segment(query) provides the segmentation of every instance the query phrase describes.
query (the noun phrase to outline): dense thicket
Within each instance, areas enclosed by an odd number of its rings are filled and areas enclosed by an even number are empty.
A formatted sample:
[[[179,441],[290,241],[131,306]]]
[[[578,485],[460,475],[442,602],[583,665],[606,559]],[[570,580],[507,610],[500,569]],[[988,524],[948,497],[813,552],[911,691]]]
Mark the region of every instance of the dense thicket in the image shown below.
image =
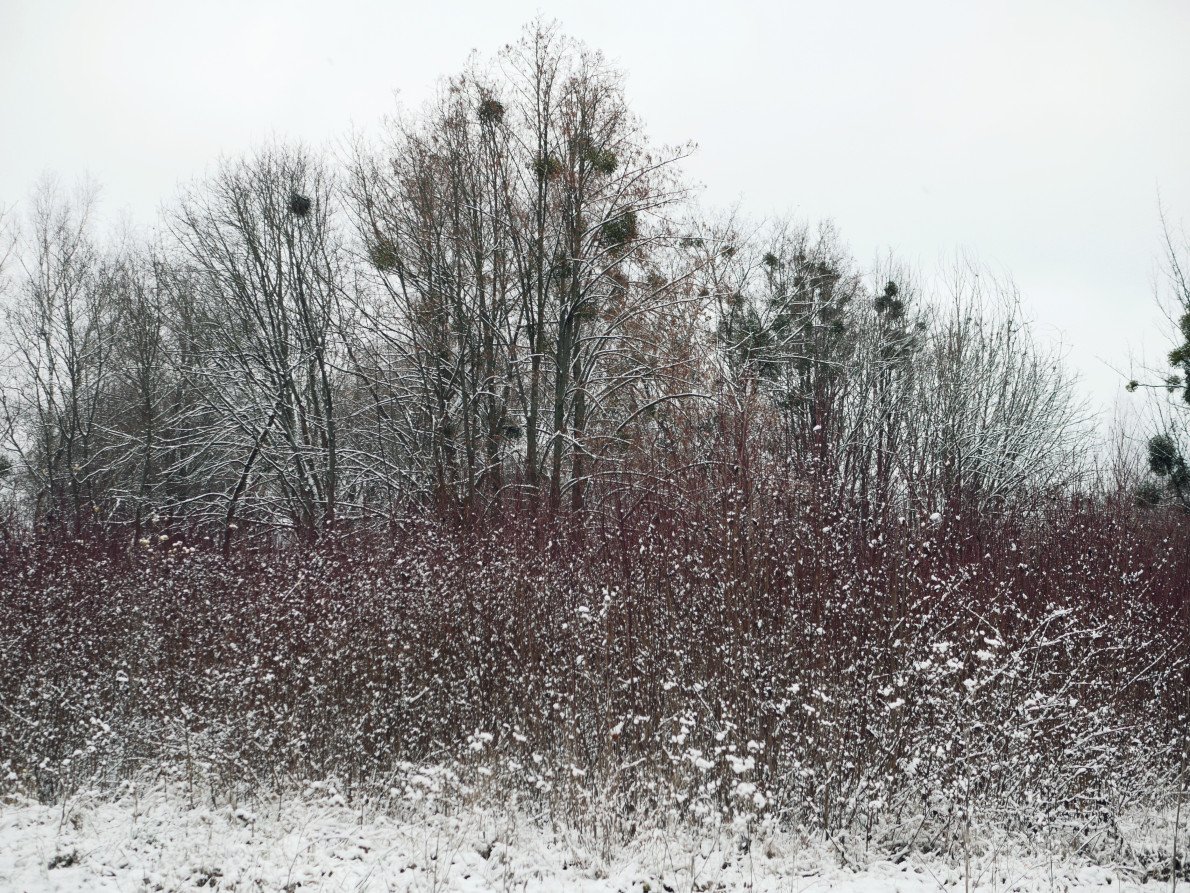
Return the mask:
[[[215,544],[170,532],[129,554],[120,541],[7,542],[0,553],[0,750],[7,786],[44,797],[153,777],[193,798],[236,798],[330,781],[343,797],[436,798],[444,810],[468,796],[513,797],[523,810],[618,840],[643,827],[766,817],[831,837],[850,860],[868,852],[961,854],[991,829],[1019,836],[1026,846],[1064,846],[1142,868],[1148,856],[1131,851],[1127,824],[1174,803],[1173,783],[1184,765],[1190,667],[1186,639],[1190,561],[1184,529],[1063,499],[1021,518],[990,524],[975,517],[905,518],[874,531],[812,493],[794,495],[776,472],[744,472],[725,460],[686,481],[618,501],[615,512],[585,528],[575,516],[509,518],[485,531],[419,518],[397,524],[388,535],[327,541],[314,548],[263,546],[223,558]]]

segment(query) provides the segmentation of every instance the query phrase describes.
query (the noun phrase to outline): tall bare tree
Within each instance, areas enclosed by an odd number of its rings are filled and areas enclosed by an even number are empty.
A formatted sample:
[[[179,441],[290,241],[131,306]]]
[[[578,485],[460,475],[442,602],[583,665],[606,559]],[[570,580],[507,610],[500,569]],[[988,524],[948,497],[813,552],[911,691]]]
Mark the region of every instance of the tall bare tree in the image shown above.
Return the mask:
[[[116,263],[102,255],[90,231],[95,198],[95,187],[82,186],[68,194],[55,180],[44,180],[34,192],[17,254],[21,270],[7,317],[15,365],[13,385],[3,394],[3,409],[12,449],[20,458],[20,469],[31,487],[35,517],[51,523],[68,519],[76,532],[103,510],[108,491],[103,478],[107,471],[104,455],[109,443],[101,418],[109,383],[115,341],[109,336],[119,317],[113,298]]]
[[[343,353],[339,312],[344,276],[342,246],[334,217],[335,202],[331,176],[317,156],[305,149],[272,144],[244,160],[223,163],[215,177],[186,193],[171,228],[194,278],[198,324],[204,329],[202,349],[190,371],[219,423],[238,470],[231,492],[225,495],[225,541],[229,540],[242,499],[265,494],[286,507],[284,522],[305,535],[333,525],[339,508],[341,459],[336,393]],[[267,513],[272,501],[259,500],[259,508]]]
[[[409,382],[401,391],[421,393],[416,417],[424,427],[406,438],[419,443],[439,495],[457,490],[469,505],[480,488],[500,490],[510,456],[530,487],[545,477],[555,503],[568,488],[577,506],[600,444],[624,419],[612,417],[632,403],[627,393],[655,370],[646,363],[627,369],[628,344],[646,332],[645,318],[658,321],[690,298],[681,294],[682,271],[673,262],[674,229],[665,212],[682,201],[686,190],[672,172],[683,151],[654,152],[624,101],[622,79],[601,57],[563,37],[551,26],[536,25],[488,69],[475,68],[443,85],[440,97],[422,115],[397,121],[380,155],[359,153],[353,179],[353,199],[383,300],[368,304],[365,314],[388,353],[389,379]]]

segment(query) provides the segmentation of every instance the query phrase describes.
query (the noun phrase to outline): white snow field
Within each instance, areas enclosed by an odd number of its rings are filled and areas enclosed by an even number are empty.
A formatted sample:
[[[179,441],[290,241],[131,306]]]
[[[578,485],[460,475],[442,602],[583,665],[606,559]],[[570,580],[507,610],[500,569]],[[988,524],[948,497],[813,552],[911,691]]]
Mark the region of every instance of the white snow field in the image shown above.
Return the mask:
[[[267,807],[192,805],[183,797],[158,792],[123,794],[119,799],[76,797],[57,807],[10,799],[0,805],[0,892],[217,890],[272,891],[574,891],[585,893],[688,891],[844,891],[848,893],[913,893],[929,891],[1043,891],[1067,893],[1083,890],[1170,890],[1169,881],[1145,882],[1110,865],[1093,865],[1049,857],[1015,858],[986,847],[964,867],[910,859],[897,865],[883,860],[845,869],[827,844],[807,842],[789,834],[758,834],[754,840],[729,832],[698,837],[652,832],[608,851],[598,839],[585,839],[479,808],[465,809],[458,815],[400,818],[351,808],[332,797],[271,801]]]

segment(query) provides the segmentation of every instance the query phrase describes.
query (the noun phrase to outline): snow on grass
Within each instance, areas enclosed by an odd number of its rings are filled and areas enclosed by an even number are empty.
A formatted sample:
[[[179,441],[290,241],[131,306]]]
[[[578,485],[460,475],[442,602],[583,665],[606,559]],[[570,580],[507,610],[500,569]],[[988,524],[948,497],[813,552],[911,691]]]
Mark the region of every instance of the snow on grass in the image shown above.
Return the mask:
[[[828,846],[781,833],[750,838],[742,833],[647,832],[620,846],[539,825],[514,813],[471,807],[453,815],[413,813],[400,816],[352,808],[332,799],[305,797],[238,805],[191,804],[186,797],[155,791],[144,794],[126,793],[117,799],[82,796],[53,807],[15,799],[0,805],[0,890],[33,893],[44,891],[119,891],[244,890],[260,891],[576,891],[580,893],[657,893],[673,891],[844,891],[848,893],[913,893],[944,890],[1016,891],[1168,890],[1168,882],[1139,883],[1109,866],[1078,865],[1045,857],[1011,858],[987,852],[971,861],[969,881],[961,867],[923,861],[873,862],[856,871],[842,868]]]

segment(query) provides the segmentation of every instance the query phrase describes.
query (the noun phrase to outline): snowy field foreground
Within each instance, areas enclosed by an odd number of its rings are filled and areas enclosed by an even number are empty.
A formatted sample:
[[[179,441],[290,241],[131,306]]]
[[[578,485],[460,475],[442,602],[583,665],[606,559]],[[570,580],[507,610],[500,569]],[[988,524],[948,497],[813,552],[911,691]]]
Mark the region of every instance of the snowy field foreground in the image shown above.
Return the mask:
[[[115,800],[78,798],[57,807],[10,801],[0,805],[0,891],[174,891],[198,889],[292,891],[627,891],[850,891],[880,893],[978,889],[990,891],[1169,890],[1169,882],[1144,882],[1113,867],[1040,856],[1023,859],[990,850],[970,859],[969,881],[961,868],[938,863],[874,861],[858,868],[844,868],[829,848],[784,834],[748,836],[737,833],[690,835],[657,832],[641,835],[631,844],[607,851],[599,840],[579,838],[480,809],[419,820],[361,812],[337,803],[307,799],[273,802],[266,810],[190,804],[172,796],[154,793]]]

